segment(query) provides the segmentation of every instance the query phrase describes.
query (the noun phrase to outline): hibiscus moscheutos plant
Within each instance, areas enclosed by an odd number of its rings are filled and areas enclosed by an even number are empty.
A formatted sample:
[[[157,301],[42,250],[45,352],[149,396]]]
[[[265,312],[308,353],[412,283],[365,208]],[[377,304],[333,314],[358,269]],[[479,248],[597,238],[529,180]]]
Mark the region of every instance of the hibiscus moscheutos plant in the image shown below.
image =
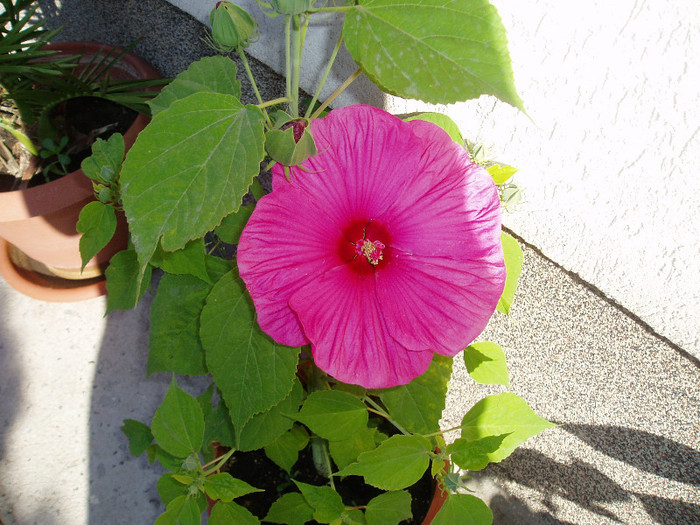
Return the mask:
[[[126,419],[123,429],[135,454],[146,453],[168,469],[157,484],[166,509],[156,523],[196,524],[209,507],[209,524],[314,523],[384,525],[422,523],[426,512],[414,487],[433,477],[442,506],[427,517],[433,524],[490,523],[493,517],[485,503],[464,489],[466,473],[505,459],[518,445],[552,425],[534,413],[523,399],[508,390],[480,400],[453,429],[440,427],[454,357],[459,355],[475,382],[510,386],[504,352],[495,342],[475,342],[495,310],[509,313],[523,258],[517,242],[501,231],[503,188],[515,169],[484,160],[446,116],[431,113],[399,117],[370,106],[356,105],[325,111],[338,93],[363,72],[387,93],[438,103],[449,103],[488,94],[522,109],[513,84],[504,31],[496,10],[485,0],[431,0],[406,4],[388,0],[365,0],[339,5],[290,0],[261,3],[265,15],[281,15],[287,62],[286,93],[275,100],[263,100],[248,65],[245,46],[258,35],[254,16],[230,2],[219,2],[212,11],[210,44],[220,51],[237,53],[258,100],[242,102],[236,64],[226,56],[208,57],[192,64],[151,102],[153,119],[125,158],[120,135],[97,143],[82,169],[94,180],[98,199],[81,215],[82,253],[87,259],[109,239],[115,210],[126,212],[132,247],[114,256],[107,271],[108,310],[134,307],[149,286],[154,268],[162,274],[152,303],[148,371],[173,373],[171,388],[149,424]],[[299,102],[299,69],[306,35],[317,15],[342,17],[343,29],[317,90],[307,105]],[[342,44],[356,60],[359,70],[321,105],[319,91]],[[211,386],[196,399],[177,385],[175,374],[210,377]],[[272,171],[272,191],[266,195],[257,177],[261,169]],[[265,454],[253,464],[247,454]]]

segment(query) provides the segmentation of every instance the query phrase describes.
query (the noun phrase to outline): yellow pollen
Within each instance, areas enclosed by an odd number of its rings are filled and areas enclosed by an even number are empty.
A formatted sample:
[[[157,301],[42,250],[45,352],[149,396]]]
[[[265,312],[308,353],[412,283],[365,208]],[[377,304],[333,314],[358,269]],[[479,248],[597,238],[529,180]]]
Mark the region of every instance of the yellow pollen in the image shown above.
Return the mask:
[[[365,239],[363,244],[361,248],[362,254],[367,258],[368,262],[374,266],[378,265],[379,261],[383,259],[383,255],[380,249],[372,242],[366,239]]]

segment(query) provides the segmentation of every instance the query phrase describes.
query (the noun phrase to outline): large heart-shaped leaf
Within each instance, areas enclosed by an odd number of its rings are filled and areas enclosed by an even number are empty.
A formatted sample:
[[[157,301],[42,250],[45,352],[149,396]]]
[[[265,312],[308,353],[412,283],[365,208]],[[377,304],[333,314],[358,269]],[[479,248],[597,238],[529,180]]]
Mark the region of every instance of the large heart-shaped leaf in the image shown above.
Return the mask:
[[[288,396],[294,383],[299,350],[277,344],[258,327],[254,309],[242,281],[234,272],[229,272],[216,283],[208,297],[200,319],[200,333],[202,345],[205,350],[207,366],[229,409],[237,438],[239,440],[244,424],[254,415],[269,409]]]
[[[343,31],[347,48],[369,77],[387,92],[407,98],[415,98],[434,103],[450,103],[478,97],[483,94],[493,95],[522,110],[522,102],[515,89],[505,30],[497,11],[487,0],[410,0],[406,2],[391,0],[361,0],[346,15]]]
[[[168,108],[172,103],[195,93],[208,92],[227,94],[240,98],[241,94],[241,88],[240,83],[237,79],[237,69],[235,64],[230,58],[222,56],[215,56],[211,57],[205,57],[198,61],[191,64],[187,69],[176,76],[149,104],[153,116]]]
[[[127,156],[121,174],[123,204],[129,223],[135,248],[142,267],[148,262],[160,240],[163,250],[174,251],[183,248],[188,241],[199,238],[216,227],[225,216],[237,210],[255,175],[264,156],[263,112],[255,106],[243,106],[235,96],[212,93],[197,93],[175,102],[166,110],[158,114],[141,134]]]

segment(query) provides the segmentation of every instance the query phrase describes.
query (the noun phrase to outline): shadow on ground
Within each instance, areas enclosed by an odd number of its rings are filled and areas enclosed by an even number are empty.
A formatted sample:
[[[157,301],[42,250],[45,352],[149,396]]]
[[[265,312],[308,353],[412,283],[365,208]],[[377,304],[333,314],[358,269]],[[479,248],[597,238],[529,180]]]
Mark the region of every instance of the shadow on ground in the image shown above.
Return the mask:
[[[590,512],[617,523],[625,523],[612,509],[616,503],[629,502],[635,497],[639,500],[648,514],[658,523],[664,525],[694,525],[700,522],[700,506],[689,502],[664,498],[654,495],[629,492],[618,483],[585,461],[576,458],[569,463],[558,462],[538,451],[527,449],[518,449],[503,463],[490,466],[485,473],[499,484],[510,482],[535,490],[540,496],[540,503],[552,513],[535,512],[525,503],[513,497],[501,494],[494,497],[491,502],[495,517],[494,523],[525,523],[543,525],[568,523],[552,517],[558,513],[556,498],[565,499]],[[698,486],[700,479],[700,453],[684,445],[645,431],[605,425],[562,424],[561,428],[574,435],[604,454],[651,474],[678,482]]]

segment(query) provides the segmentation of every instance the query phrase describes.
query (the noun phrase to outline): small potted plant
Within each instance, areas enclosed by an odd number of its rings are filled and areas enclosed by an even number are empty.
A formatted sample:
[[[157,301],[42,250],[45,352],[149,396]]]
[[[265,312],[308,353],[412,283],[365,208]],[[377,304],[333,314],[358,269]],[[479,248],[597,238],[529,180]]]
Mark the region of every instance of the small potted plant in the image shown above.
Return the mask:
[[[166,509],[155,523],[198,524],[208,508],[209,524],[310,523],[393,525],[400,523],[491,523],[491,512],[483,501],[463,491],[464,471],[476,471],[503,459],[528,438],[551,426],[514,393],[507,391],[483,398],[452,429],[439,426],[455,355],[460,355],[476,382],[510,386],[504,352],[496,343],[475,341],[496,309],[508,314],[523,259],[517,242],[501,230],[501,200],[513,201],[513,186],[503,187],[515,169],[483,161],[481,152],[467,149],[457,126],[444,115],[424,114],[399,117],[373,107],[358,105],[325,111],[337,94],[363,72],[387,92],[444,104],[489,93],[519,108],[523,106],[514,89],[504,30],[495,8],[485,0],[397,4],[391,0],[356,1],[332,7],[308,0],[263,3],[268,15],[284,17],[288,85],[284,98],[243,104],[235,63],[222,55],[196,61],[150,102],[153,118],[122,162],[123,144],[118,135],[93,145],[94,154],[82,166],[108,198],[91,205],[85,216],[109,216],[123,208],[129,223],[132,247],[113,256],[107,271],[108,310],[134,307],[149,286],[153,269],[163,272],[151,308],[148,372],[211,376],[211,386],[197,399],[179,388],[175,379],[150,424],[127,419],[123,428],[134,454],[146,453],[168,469],[157,484]],[[343,30],[323,80],[343,42],[358,64],[358,71],[321,105],[317,104],[319,89],[307,105],[300,102],[298,83],[306,30],[318,15],[343,17]],[[211,15],[212,46],[239,54],[252,86],[256,86],[243,49],[256,34],[254,17],[231,2],[218,2]],[[110,238],[97,227],[101,220],[84,221],[83,256],[87,259]],[[439,504],[420,509],[413,487],[426,475]],[[261,163],[272,170],[272,192],[266,195],[257,177]],[[272,499],[258,507],[258,496]]]
[[[147,123],[149,110],[146,101],[156,94],[145,89],[163,82],[148,64],[126,50],[85,42],[51,44],[58,31],[44,30],[42,21],[37,21],[35,0],[2,0],[3,11],[0,15],[0,83],[2,98],[0,109],[0,198],[0,271],[13,286],[32,296],[50,300],[67,300],[90,296],[105,288],[93,278],[101,275],[111,255],[125,247],[127,238],[125,221],[119,229],[120,233],[107,249],[87,263],[82,273],[78,245],[79,237],[75,229],[78,215],[85,203],[94,198],[91,182],[80,172],[80,159],[90,154],[90,147],[96,138],[109,136],[115,132],[123,132],[129,146]]]

